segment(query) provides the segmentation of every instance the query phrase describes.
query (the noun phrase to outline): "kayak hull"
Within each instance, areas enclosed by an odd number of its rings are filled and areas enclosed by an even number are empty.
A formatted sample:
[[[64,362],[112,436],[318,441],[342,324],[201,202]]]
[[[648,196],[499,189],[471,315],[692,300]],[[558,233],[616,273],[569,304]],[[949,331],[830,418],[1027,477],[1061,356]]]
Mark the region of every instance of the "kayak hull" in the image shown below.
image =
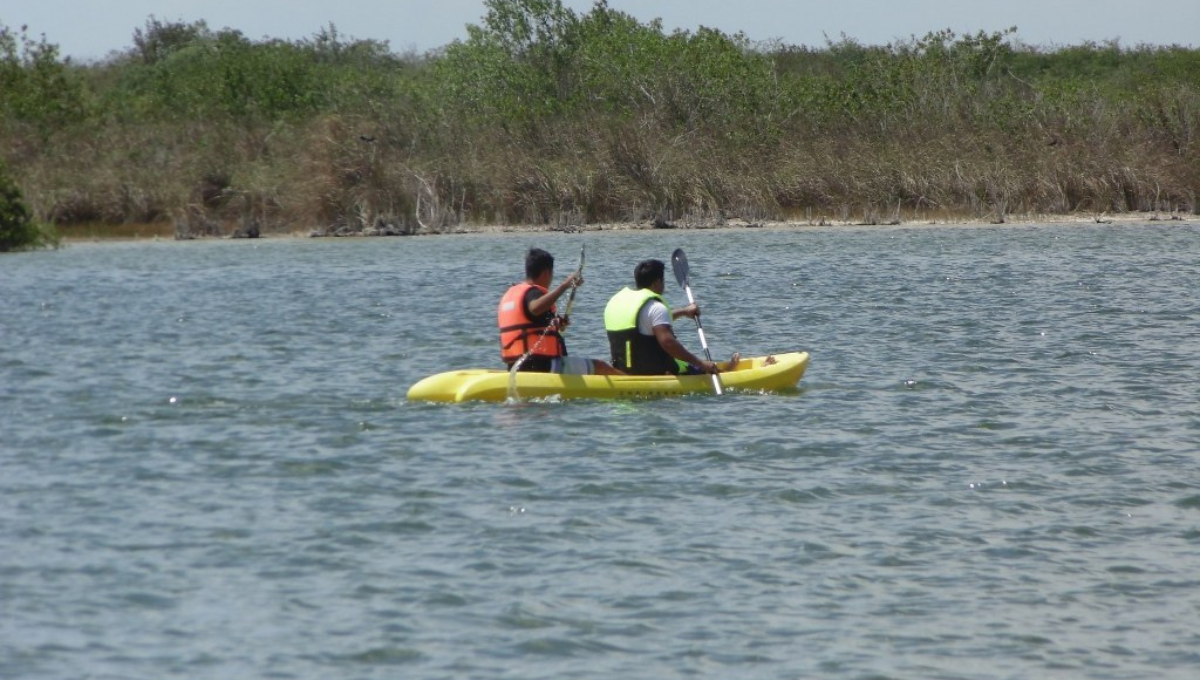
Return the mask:
[[[516,397],[522,399],[558,398],[571,399],[630,399],[714,392],[712,377],[708,375],[673,376],[669,375],[641,376],[626,375],[610,376],[518,372],[515,376]],[[482,401],[504,402],[509,398],[510,376],[507,370],[465,369],[436,374],[423,379],[412,386],[407,393],[407,400],[443,402]],[[766,356],[742,358],[733,370],[722,364],[723,371],[719,376],[723,389],[733,391],[776,391],[794,389],[807,367],[809,359],[808,352],[792,352]]]

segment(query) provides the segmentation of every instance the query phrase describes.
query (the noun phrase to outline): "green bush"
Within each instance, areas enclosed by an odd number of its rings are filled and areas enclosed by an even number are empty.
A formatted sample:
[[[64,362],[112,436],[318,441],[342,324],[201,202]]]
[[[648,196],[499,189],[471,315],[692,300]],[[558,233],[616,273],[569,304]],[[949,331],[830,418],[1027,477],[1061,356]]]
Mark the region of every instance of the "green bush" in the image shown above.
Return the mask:
[[[56,245],[56,240],[34,222],[31,212],[25,204],[21,192],[5,171],[4,167],[0,164],[0,253]]]
[[[237,30],[211,31],[203,21],[190,24],[162,22],[152,18],[134,34],[135,47],[123,56],[116,88],[106,94],[106,106],[132,120],[207,120],[219,115],[246,122],[298,121],[333,110],[364,110],[377,101],[395,98],[394,76],[401,64],[380,42],[343,40],[331,24],[311,40],[295,41],[269,40],[254,43]]]
[[[252,40],[235,30],[149,19],[127,50],[94,64],[72,64],[52,45],[0,27],[0,153],[20,179],[37,217],[64,226],[91,221],[136,224],[192,217],[222,228],[248,221],[295,231],[339,225],[451,225],[465,221],[622,221],[664,216],[775,218],[780,217],[899,219],[902,210],[920,220],[931,211],[951,215],[1137,210],[1171,212],[1200,211],[1200,49],[1089,43],[1050,50],[1023,45],[1013,29],[960,35],[947,30],[871,47],[844,36],[820,49],[764,43],[710,29],[665,31],[660,20],[642,22],[597,0],[585,14],[564,7],[562,0],[484,0],[484,15],[466,39],[424,54],[394,55],[384,42],[344,39],[331,24],[307,41]]]
[[[42,138],[84,119],[88,113],[83,84],[67,61],[60,61],[58,47],[43,40],[30,40],[24,27],[18,35],[0,23],[0,117],[7,117],[34,126]]]

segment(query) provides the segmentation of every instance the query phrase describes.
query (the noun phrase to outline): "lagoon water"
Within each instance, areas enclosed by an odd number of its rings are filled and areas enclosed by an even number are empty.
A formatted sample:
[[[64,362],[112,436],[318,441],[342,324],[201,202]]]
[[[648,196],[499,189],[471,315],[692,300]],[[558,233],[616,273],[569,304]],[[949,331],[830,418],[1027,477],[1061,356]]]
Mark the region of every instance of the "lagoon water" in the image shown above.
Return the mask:
[[[474,235],[380,239],[99,243],[0,257],[0,678],[413,678],[478,679],[843,678],[851,679],[1196,678],[1200,670],[1200,229],[1195,221],[1128,225],[922,226]],[[587,266],[567,339],[574,354],[605,356],[602,307],[640,260],[685,248],[714,355],[809,350],[813,361],[795,393],[711,395],[652,401],[435,405],[405,402],[405,389],[423,376],[452,368],[496,365],[495,304],[533,244],[556,253],[560,279],[587,245]],[[684,343],[699,350],[694,326],[677,326]]]

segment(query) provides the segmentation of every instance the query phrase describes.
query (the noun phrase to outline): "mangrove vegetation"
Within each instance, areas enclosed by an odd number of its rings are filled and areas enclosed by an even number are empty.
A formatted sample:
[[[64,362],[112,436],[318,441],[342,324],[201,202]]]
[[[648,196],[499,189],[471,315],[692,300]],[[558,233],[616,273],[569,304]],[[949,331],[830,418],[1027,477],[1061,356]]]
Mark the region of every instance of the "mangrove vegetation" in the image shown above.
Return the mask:
[[[1051,48],[1022,44],[1017,29],[968,35],[939,31],[878,47],[844,36],[817,48],[753,40],[709,28],[670,32],[598,3],[581,15],[553,0],[487,0],[485,14],[465,39],[426,54],[396,54],[384,42],[346,38],[331,24],[305,40],[249,39],[238,31],[150,18],[132,33],[132,46],[93,63],[76,63],[25,28],[0,26],[0,157],[32,219],[66,232],[93,224],[166,224],[180,237],[291,232],[408,234],[454,230],[477,224],[579,225],[610,222],[719,223],[732,219],[889,222],[955,217],[1003,221],[1009,216],[1143,212],[1167,216],[1200,212],[1200,50],[1180,47],[1088,43]]]

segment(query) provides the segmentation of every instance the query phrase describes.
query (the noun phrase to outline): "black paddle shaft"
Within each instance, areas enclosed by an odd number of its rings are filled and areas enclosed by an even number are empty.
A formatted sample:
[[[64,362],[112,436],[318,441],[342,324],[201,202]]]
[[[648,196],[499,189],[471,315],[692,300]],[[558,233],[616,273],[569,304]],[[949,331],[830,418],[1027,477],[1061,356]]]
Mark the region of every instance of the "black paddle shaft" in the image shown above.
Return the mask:
[[[672,264],[674,273],[678,283],[684,288],[689,304],[696,304],[689,282],[689,273],[690,269],[686,255],[681,248],[677,248],[672,255]],[[712,358],[701,322],[700,315],[696,314],[694,318],[703,350],[708,361],[712,364]],[[718,376],[714,372],[712,379],[715,393],[719,395],[723,394]]]

